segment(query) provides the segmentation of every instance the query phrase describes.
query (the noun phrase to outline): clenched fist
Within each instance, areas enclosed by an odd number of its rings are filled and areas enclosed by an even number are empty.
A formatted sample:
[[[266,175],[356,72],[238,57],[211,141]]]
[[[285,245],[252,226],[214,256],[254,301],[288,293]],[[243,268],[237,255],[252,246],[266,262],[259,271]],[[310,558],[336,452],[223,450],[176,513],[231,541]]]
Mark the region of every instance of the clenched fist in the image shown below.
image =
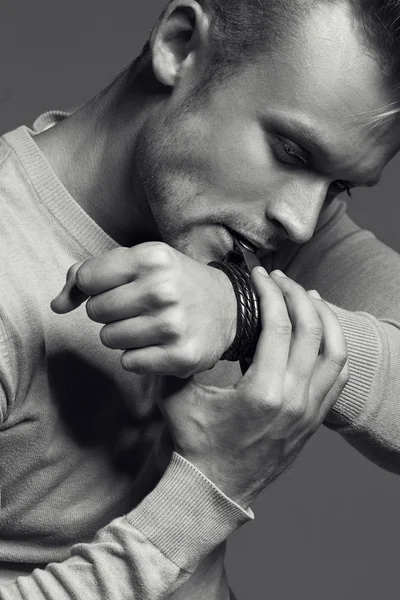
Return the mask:
[[[190,258],[162,242],[146,242],[130,248],[118,248],[101,255],[73,265],[68,271],[66,284],[60,294],[51,303],[52,310],[60,314],[69,312],[87,300],[86,309],[89,319],[105,324],[100,333],[101,342],[108,348],[124,350],[120,361],[125,370],[142,373],[167,374],[183,378],[212,368],[233,342],[236,329],[236,301],[230,281],[224,273]]]

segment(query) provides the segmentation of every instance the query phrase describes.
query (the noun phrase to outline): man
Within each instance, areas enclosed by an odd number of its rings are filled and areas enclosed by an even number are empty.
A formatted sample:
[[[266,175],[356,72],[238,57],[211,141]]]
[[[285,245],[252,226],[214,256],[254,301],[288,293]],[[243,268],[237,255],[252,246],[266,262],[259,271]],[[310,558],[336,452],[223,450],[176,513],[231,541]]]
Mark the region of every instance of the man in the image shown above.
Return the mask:
[[[96,99],[68,118],[49,114],[36,125],[44,131],[33,139],[24,127],[4,137],[6,232],[4,250],[7,287],[2,302],[8,359],[2,366],[6,435],[1,442],[5,466],[4,520],[7,526],[6,560],[31,562],[64,561],[75,541],[90,541],[101,526],[130,510],[154,487],[168,463],[167,436],[161,437],[162,421],[154,403],[153,373],[170,373],[184,377],[213,366],[233,340],[236,306],[229,281],[203,264],[222,257],[232,242],[227,230],[234,230],[260,246],[267,270],[281,268],[292,278],[271,277],[291,315],[300,297],[304,307],[305,288],[317,288],[338,316],[347,341],[352,377],[326,421],[386,468],[398,469],[398,412],[395,408],[398,386],[395,366],[400,347],[397,312],[399,257],[349,221],[335,195],[353,184],[372,185],[399,148],[396,113],[372,126],[370,122],[396,100],[395,51],[381,46],[381,37],[362,23],[394,27],[393,11],[387,21],[355,3],[256,3],[221,3],[172,2],[153,30],[148,52]],[[176,598],[227,597],[222,547],[176,593]],[[47,303],[61,287],[61,280],[72,263],[84,263],[72,269],[64,293],[52,304],[54,311],[65,314],[90,295],[86,314],[82,308],[61,317],[50,313]],[[212,373],[200,375],[203,382],[235,383],[238,370],[220,362]],[[57,510],[58,522],[45,523],[38,508],[44,502]],[[301,391],[294,412],[302,420],[306,395]],[[150,296],[154,319],[139,319]],[[36,497],[28,508],[24,500],[27,486],[34,486]],[[125,350],[122,361],[126,373],[117,371],[118,355],[108,348]],[[198,392],[189,376],[186,390],[188,401]],[[22,431],[31,422],[30,443],[23,445]],[[320,342],[320,325],[307,334]],[[293,328],[293,341],[304,336],[302,328]],[[278,327],[288,336],[288,322],[278,320]],[[47,477],[38,478],[39,467],[46,468]],[[339,373],[344,364],[342,353],[337,358]],[[185,332],[177,321],[184,314]],[[100,339],[98,322],[106,325]],[[188,290],[182,289],[193,271]],[[14,264],[26,266],[16,274]],[[197,281],[196,293],[186,297]],[[215,326],[224,315],[221,331]],[[304,352],[294,362],[302,364]]]

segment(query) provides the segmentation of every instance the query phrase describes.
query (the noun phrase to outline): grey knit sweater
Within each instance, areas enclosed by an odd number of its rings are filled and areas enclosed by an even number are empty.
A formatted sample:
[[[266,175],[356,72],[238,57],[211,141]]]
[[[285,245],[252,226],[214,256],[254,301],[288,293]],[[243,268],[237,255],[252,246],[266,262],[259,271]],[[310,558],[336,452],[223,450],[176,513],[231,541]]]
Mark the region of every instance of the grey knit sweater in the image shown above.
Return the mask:
[[[31,130],[21,127],[0,139],[0,277],[3,285],[0,300],[0,577],[13,564],[30,575],[0,586],[0,599],[49,600],[67,598],[166,599],[229,534],[252,517],[227,498],[195,468],[175,454],[154,401],[151,378],[121,371],[118,352],[104,348],[99,339],[100,325],[88,320],[84,306],[62,317],[51,312],[49,303],[61,288],[70,265],[118,246],[79,206],[56,177],[33,140]],[[303,247],[290,243],[269,258],[267,268],[280,268],[307,289],[316,288],[339,316],[349,349],[351,378],[325,423],[338,431],[353,445],[383,467],[400,473],[400,256],[353,223],[346,214],[346,203],[335,200],[321,216],[314,237]],[[65,115],[50,112],[37,122],[36,129],[48,126]],[[226,592],[219,587],[208,599],[223,598]]]

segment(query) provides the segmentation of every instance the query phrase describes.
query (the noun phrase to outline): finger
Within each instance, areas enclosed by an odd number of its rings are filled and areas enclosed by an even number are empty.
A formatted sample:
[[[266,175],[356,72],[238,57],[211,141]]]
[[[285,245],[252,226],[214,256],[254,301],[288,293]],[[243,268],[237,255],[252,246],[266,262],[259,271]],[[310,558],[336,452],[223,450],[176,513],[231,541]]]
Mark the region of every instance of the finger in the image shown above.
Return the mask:
[[[258,267],[252,270],[251,278],[260,302],[261,332],[252,364],[238,384],[249,386],[265,395],[266,390],[277,398],[282,396],[291,339],[292,328],[284,298],[279,288],[266,273],[265,269]]]
[[[326,411],[330,408],[329,404],[335,396],[331,394],[327,396],[333,387],[337,390],[341,384],[337,382],[339,378],[343,379],[346,374],[348,367],[346,367],[348,356],[347,344],[339,321],[336,315],[326,302],[321,299],[312,299],[323,325],[324,332],[321,349],[316,365],[310,385],[310,400],[314,405],[315,410],[319,410],[319,407],[327,405]]]
[[[141,374],[168,375],[172,375],[178,377],[187,377],[193,375],[191,361],[186,359],[184,352],[180,353],[178,348],[174,353],[170,348],[166,348],[162,346],[147,346],[147,347],[136,349],[129,349],[124,351],[121,356],[121,364],[124,370]]]
[[[164,321],[158,317],[154,316],[140,316],[135,318],[131,318],[110,323],[104,326],[100,332],[100,337],[103,344],[107,347],[113,349],[119,349],[123,350],[128,349],[141,348],[158,344],[162,344],[175,340],[176,334],[171,325],[167,320]]]
[[[89,296],[95,295],[118,286],[131,282],[135,277],[136,272],[135,267],[135,248],[128,248],[119,247],[95,257],[89,259],[82,263],[76,274],[76,285]]]
[[[279,271],[273,271],[271,276],[283,293],[293,328],[292,341],[288,361],[288,374],[293,385],[299,385],[308,391],[309,386],[316,363],[323,334],[323,326],[311,297],[307,293],[304,288],[290,278],[285,276]]]
[[[151,292],[146,293],[146,289],[142,286],[138,280],[103,292],[91,297],[88,301],[86,307],[87,313],[90,319],[97,322],[106,324],[138,316],[152,306],[151,297]]]
[[[51,301],[50,306],[53,312],[60,314],[64,314],[73,310],[83,303],[88,297],[88,295],[82,291],[76,286],[75,279],[77,271],[82,263],[76,263],[70,267],[67,273],[66,282],[60,293]]]
[[[76,275],[76,283],[79,288],[91,296],[130,282],[143,274],[155,269],[162,271],[169,267],[176,255],[176,251],[163,242],[145,242],[130,248],[119,247],[101,255],[87,260],[82,265]]]

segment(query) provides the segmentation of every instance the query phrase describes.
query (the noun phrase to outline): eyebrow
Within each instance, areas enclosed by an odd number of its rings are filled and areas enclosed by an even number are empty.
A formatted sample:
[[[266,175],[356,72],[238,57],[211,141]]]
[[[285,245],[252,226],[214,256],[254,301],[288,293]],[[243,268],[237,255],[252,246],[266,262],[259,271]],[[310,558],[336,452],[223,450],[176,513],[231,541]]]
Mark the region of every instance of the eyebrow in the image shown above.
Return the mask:
[[[310,150],[317,154],[329,157],[330,153],[328,147],[321,141],[317,132],[313,127],[295,119],[286,114],[283,118],[272,117],[265,125],[268,129],[276,129],[275,133],[282,135],[293,141],[304,149],[306,153],[310,154]],[[380,181],[380,176],[379,178],[362,182],[354,181],[346,181],[353,187],[375,187]]]

